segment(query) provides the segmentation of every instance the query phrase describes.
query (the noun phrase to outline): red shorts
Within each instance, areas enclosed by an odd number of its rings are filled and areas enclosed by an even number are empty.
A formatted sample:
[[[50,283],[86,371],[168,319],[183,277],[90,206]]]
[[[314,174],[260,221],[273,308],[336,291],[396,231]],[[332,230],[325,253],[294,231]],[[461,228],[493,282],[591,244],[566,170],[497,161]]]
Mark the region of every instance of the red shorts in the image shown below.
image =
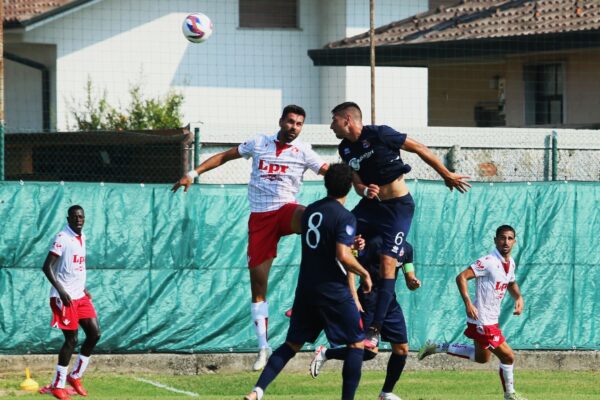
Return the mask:
[[[53,314],[51,326],[63,330],[77,330],[79,326],[79,320],[84,319],[97,317],[96,311],[90,298],[87,295],[82,298],[76,300],[72,300],[70,306],[64,306],[60,298],[56,297],[50,298],[50,306]]]
[[[472,339],[486,349],[494,349],[501,345],[506,340],[501,331],[498,324],[492,325],[484,325],[486,326],[471,324],[473,323],[467,323],[467,328],[464,332],[464,335]]]
[[[249,268],[254,268],[266,260],[277,257],[277,246],[279,239],[283,236],[292,234],[291,224],[294,212],[301,205],[294,203],[288,203],[277,210],[265,212],[252,212],[248,221],[249,234],[247,255]]]

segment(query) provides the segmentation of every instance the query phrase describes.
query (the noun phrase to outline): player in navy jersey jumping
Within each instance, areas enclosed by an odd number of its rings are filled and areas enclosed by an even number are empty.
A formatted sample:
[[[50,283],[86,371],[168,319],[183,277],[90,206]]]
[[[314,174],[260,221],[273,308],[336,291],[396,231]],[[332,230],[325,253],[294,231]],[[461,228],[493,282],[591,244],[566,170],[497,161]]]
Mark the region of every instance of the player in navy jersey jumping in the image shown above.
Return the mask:
[[[391,343],[392,353],[388,361],[386,377],[378,400],[401,400],[398,396],[392,393],[395,385],[399,380],[405,366],[409,348],[406,324],[402,309],[398,303],[395,294],[381,324],[381,339]],[[380,250],[383,241],[379,235],[368,241],[364,250],[359,252],[358,261],[369,271],[373,284],[372,293],[365,293],[359,289],[357,295],[357,302],[361,307],[363,324],[368,327],[373,319],[377,303],[377,289],[381,281],[379,276]],[[318,346],[310,366],[310,372],[314,379],[318,375],[323,364],[330,359],[344,359],[346,354],[344,348],[336,348],[328,349],[324,346]],[[411,244],[405,241],[401,250],[396,272],[401,267],[404,274],[414,272],[413,259],[413,249]],[[364,350],[364,361],[372,359],[377,355],[378,348]],[[352,283],[354,278],[350,277]]]
[[[269,359],[254,388],[244,399],[249,400],[260,400],[266,388],[282,370],[287,363],[302,347],[305,342],[314,342],[323,329],[329,341],[347,345],[347,351],[342,372],[343,379],[342,400],[353,399],[360,379],[363,357],[364,333],[359,312],[348,283],[347,271],[358,274],[362,279],[364,293],[370,293],[372,283],[368,272],[361,266],[352,253],[351,247],[354,241],[356,224],[355,218],[343,205],[352,185],[352,172],[348,166],[343,164],[332,164],[325,175],[324,181],[328,196],[306,207],[302,220],[302,258],[291,319],[285,343],[276,350]]]
[[[428,147],[385,125],[363,125],[361,111],[358,105],[352,102],[338,104],[332,111],[332,122],[330,127],[341,141],[338,147],[340,158],[354,170],[354,189],[363,197],[352,212],[357,219],[357,232],[367,239],[377,235],[382,237],[380,271],[381,281],[378,291],[377,305],[372,324],[367,331],[366,348],[373,348],[377,346],[382,322],[394,294],[396,267],[400,252],[409,232],[414,212],[414,203],[403,176],[410,171],[411,167],[403,162],[400,156],[400,150],[408,151],[416,154],[439,174],[451,191],[455,188],[463,194],[472,186],[465,180],[470,177],[450,172]],[[413,273],[407,273],[405,277],[408,288],[413,290],[419,287],[420,283]]]

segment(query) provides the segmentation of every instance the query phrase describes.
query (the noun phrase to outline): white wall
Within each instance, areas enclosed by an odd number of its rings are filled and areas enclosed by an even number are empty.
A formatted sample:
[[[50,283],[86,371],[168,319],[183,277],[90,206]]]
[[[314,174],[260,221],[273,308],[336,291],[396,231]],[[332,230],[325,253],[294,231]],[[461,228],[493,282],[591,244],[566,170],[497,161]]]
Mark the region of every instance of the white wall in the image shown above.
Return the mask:
[[[330,119],[329,111],[337,102],[354,99],[368,109],[369,88],[368,68],[315,67],[307,55],[307,50],[321,47],[328,41],[339,39],[368,27],[368,0],[333,0],[326,2],[315,0],[300,0],[300,29],[243,29],[238,27],[238,0],[181,0],[99,0],[65,15],[28,29],[23,36],[25,43],[56,44],[56,87],[51,100],[56,117],[56,129],[62,130],[75,125],[69,109],[83,104],[88,76],[96,89],[95,97],[105,92],[110,104],[125,106],[129,101],[129,87],[140,83],[147,96],[164,95],[170,88],[184,93],[184,121],[214,123],[233,122],[242,124],[272,121],[274,128],[283,106],[290,103],[300,104],[308,110],[307,123],[327,123]],[[400,122],[421,125],[420,114],[426,115],[426,103],[417,92],[426,95],[426,77],[422,72],[404,71],[400,67],[379,72],[377,101],[380,106],[379,120],[391,124]],[[186,14],[202,11],[211,17],[215,26],[213,36],[204,44],[190,44],[181,35],[181,24]],[[392,0],[378,0],[376,24],[380,25],[427,9],[427,0],[396,1]]]
[[[427,68],[377,67],[375,73],[375,101],[377,124],[413,126],[427,126]],[[327,105],[321,112],[321,122],[328,122],[331,117],[330,111],[335,105],[344,101],[355,101],[363,110],[363,118],[366,123],[371,123],[371,73],[369,67],[318,67],[324,70],[321,72],[322,86],[330,89],[324,94],[323,103]],[[342,15],[339,11],[335,16],[338,20],[332,19],[339,28],[334,39],[330,31],[324,37],[324,43],[363,33],[369,29],[369,0],[338,0],[331,3],[345,3],[338,9],[344,10],[345,22],[341,22]],[[428,2],[419,0],[402,1],[390,0],[377,0],[375,4],[375,26],[378,27],[416,14],[427,10]],[[343,77],[343,86],[339,78]]]

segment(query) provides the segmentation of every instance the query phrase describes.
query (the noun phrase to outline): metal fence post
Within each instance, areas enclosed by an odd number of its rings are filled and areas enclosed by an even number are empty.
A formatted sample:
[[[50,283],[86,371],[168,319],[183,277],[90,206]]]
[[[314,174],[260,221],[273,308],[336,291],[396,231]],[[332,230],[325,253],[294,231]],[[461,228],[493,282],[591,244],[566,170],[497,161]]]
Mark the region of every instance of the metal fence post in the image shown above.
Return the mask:
[[[552,181],[556,181],[557,179],[558,156],[558,134],[556,130],[554,130],[553,129],[551,138],[552,154],[552,162],[551,177]]]
[[[193,159],[194,165],[193,169],[194,168],[200,164],[200,153],[201,149],[200,138],[200,129],[199,127],[195,127],[194,132],[194,155]],[[199,177],[194,178],[194,183],[199,183]]]

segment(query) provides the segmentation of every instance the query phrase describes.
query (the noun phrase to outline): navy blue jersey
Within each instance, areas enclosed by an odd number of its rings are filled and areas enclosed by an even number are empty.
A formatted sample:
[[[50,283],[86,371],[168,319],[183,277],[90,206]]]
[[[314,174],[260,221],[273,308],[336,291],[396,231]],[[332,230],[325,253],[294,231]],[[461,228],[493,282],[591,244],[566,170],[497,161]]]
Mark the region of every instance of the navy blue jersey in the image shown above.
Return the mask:
[[[347,164],[358,174],[364,184],[373,184],[382,185],[390,183],[411,170],[410,165],[404,164],[400,156],[400,150],[406,139],[407,135],[399,132],[388,126],[382,125],[364,125],[359,139],[355,143],[345,139],[339,144],[338,149],[341,158]]]
[[[324,198],[307,206],[302,216],[302,257],[296,292],[296,296],[301,296],[313,304],[327,304],[338,303],[351,298],[346,272],[336,258],[336,242],[351,246],[354,240],[356,225],[355,216],[336,200],[331,198]]]
[[[377,288],[380,277],[379,271],[381,248],[383,240],[380,236],[377,236],[367,241],[365,248],[359,255],[358,260],[369,273],[373,283],[373,288]],[[406,263],[413,263],[413,248],[411,244],[405,241],[401,247],[398,257],[398,267]]]

